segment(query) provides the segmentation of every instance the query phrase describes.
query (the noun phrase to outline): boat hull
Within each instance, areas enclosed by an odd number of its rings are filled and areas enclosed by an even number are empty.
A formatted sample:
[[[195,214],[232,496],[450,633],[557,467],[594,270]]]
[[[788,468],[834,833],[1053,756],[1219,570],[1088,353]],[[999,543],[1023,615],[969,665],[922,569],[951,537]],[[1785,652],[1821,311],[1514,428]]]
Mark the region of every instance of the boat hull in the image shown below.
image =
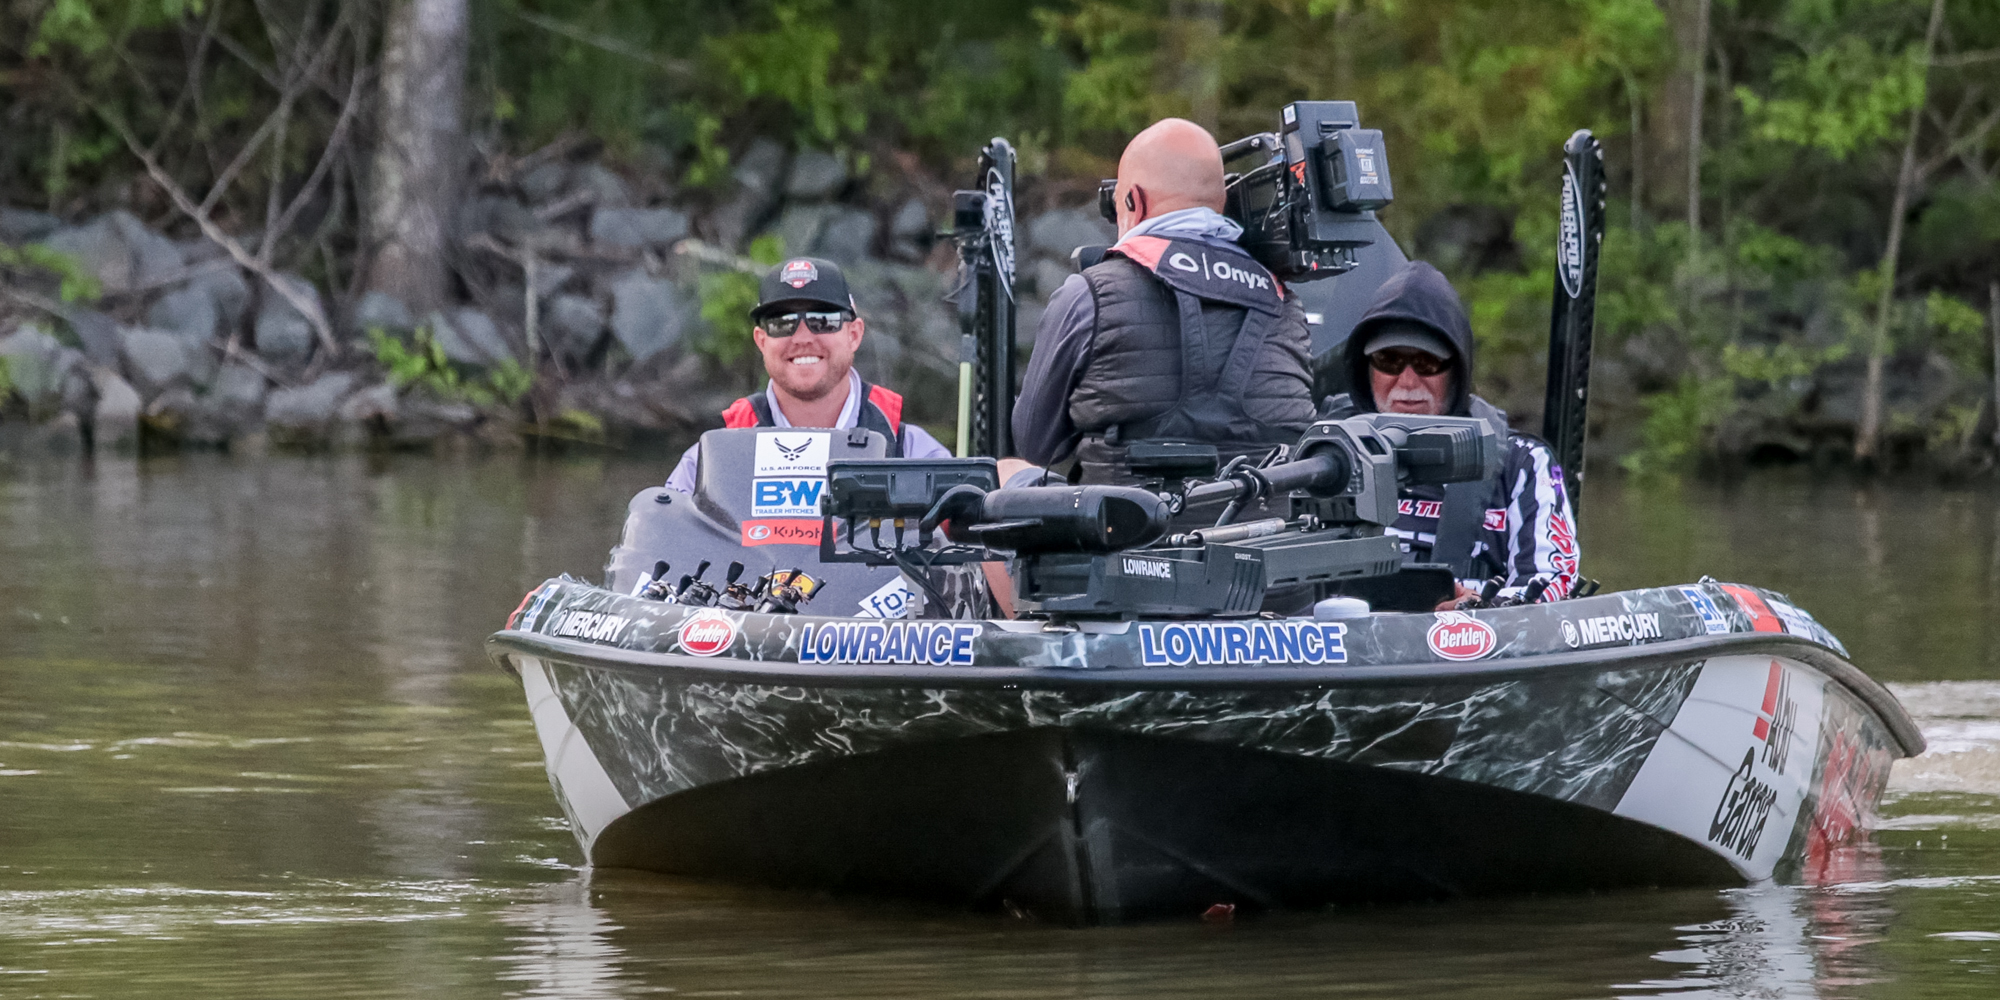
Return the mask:
[[[591,863],[799,888],[898,895],[1084,923],[1201,912],[1216,903],[1262,908],[1651,886],[1728,885],[1769,877],[1810,878],[1834,848],[1865,832],[1892,759],[1912,752],[1913,731],[1891,697],[1823,644],[1784,633],[1662,634],[1611,648],[1543,650],[1465,662],[1380,662],[1402,639],[1349,632],[1350,648],[1379,661],[1207,670],[1114,663],[1133,630],[1053,637],[982,622],[969,666],[828,666],[800,660],[809,621],[748,621],[732,646],[706,655],[643,638],[623,648],[517,628],[492,639],[493,655],[522,678],[556,791]],[[1422,629],[1432,616],[1381,616],[1369,629]],[[1060,646],[1039,665],[1020,653],[1029,641]],[[1496,617],[1501,635],[1527,635],[1535,622]],[[1015,650],[1011,664],[981,659],[1002,647]]]

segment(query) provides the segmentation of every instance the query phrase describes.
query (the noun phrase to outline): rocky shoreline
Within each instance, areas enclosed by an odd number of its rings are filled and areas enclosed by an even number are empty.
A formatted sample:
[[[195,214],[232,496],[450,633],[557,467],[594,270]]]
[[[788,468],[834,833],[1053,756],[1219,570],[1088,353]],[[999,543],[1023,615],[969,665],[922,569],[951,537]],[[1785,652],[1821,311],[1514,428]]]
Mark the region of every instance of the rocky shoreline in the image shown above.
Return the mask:
[[[877,170],[863,178],[833,154],[759,141],[738,158],[729,179],[715,188],[680,192],[558,149],[483,164],[458,211],[454,303],[420,315],[396,298],[322,280],[341,266],[327,259],[317,282],[295,272],[254,274],[176,215],[146,223],[124,208],[73,222],[28,209],[0,208],[0,249],[58,264],[0,270],[0,455],[180,450],[519,448],[540,444],[621,446],[688,436],[719,424],[719,409],[763,380],[727,293],[728,278],[758,267],[742,254],[751,246],[830,258],[846,267],[869,328],[858,363],[865,374],[905,392],[912,420],[946,431],[955,406],[960,330],[947,296],[955,282],[956,250],[938,228],[948,216],[949,187],[932,179]],[[1088,211],[1056,208],[1022,220],[1022,341],[1030,340],[1041,302],[1068,271],[1067,254],[1079,242],[1109,242],[1110,228]],[[64,269],[94,285],[97,294],[63,300]]]

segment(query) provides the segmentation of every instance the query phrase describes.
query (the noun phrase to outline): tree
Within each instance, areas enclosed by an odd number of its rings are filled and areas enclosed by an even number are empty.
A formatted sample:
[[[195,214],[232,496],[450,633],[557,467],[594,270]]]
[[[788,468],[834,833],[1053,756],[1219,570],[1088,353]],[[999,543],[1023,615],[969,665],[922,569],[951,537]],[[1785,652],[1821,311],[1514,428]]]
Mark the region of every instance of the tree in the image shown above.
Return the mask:
[[[468,0],[396,0],[385,28],[377,141],[370,182],[369,229],[372,253],[368,268],[368,288],[396,296],[420,313],[446,304],[452,219],[464,165],[464,94],[469,22]]]

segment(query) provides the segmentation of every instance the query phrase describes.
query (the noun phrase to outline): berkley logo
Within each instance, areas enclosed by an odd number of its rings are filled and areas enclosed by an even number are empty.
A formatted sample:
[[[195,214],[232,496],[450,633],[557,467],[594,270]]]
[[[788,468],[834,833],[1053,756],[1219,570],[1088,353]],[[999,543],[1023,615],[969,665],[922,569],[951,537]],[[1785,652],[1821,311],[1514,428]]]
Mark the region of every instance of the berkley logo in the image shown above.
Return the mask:
[[[724,651],[732,645],[736,637],[737,627],[734,621],[720,613],[706,612],[697,614],[685,620],[679,631],[679,642],[683,652],[698,656],[712,656]]]
[[[818,278],[817,268],[810,260],[798,259],[786,263],[780,274],[780,280],[794,289],[800,289]]]
[[[1436,613],[1437,621],[1428,631],[1427,638],[1430,648],[1439,656],[1456,661],[1474,660],[1489,655],[1497,646],[1497,637],[1492,628],[1463,612],[1448,611]]]

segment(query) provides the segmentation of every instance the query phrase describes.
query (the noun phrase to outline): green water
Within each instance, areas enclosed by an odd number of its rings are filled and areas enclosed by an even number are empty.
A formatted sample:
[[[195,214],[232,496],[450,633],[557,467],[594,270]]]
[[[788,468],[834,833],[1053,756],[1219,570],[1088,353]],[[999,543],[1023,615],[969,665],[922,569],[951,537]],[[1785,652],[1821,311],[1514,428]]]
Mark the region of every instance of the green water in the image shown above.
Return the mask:
[[[1614,587],[1690,580],[1704,573],[1785,589],[1846,639],[1860,665],[1893,682],[1934,743],[1931,754],[1899,765],[1876,844],[1847,854],[1840,885],[1506,900],[1081,931],[885,904],[756,892],[623,872],[587,873],[550,794],[518,687],[485,661],[479,644],[533,584],[561,570],[595,576],[632,492],[663,477],[667,463],[196,458],[96,465],[0,465],[0,997],[995,997],[2000,997],[2000,494],[1985,490],[1866,489],[1778,477],[1676,491],[1593,484],[1583,521],[1586,571]]]

